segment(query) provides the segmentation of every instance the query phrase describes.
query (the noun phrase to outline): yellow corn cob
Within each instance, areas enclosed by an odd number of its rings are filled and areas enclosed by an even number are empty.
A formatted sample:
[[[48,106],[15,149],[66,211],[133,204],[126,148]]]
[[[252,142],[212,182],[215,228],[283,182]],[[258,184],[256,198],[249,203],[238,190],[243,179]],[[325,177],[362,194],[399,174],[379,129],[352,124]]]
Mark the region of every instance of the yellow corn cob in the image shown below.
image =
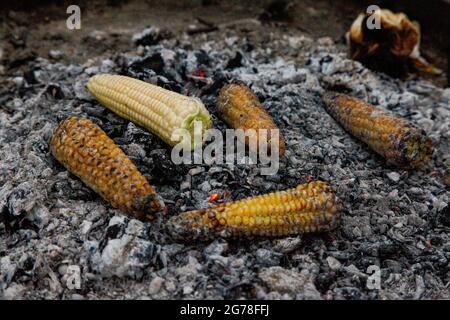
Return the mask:
[[[267,150],[270,150],[271,145],[270,143],[272,134],[271,130],[279,130],[272,118],[262,106],[256,95],[244,84],[240,82],[234,82],[223,87],[220,92],[218,100],[218,110],[222,118],[233,128],[246,130],[253,129],[256,131],[256,135],[249,137],[246,142],[251,146],[250,140],[253,140],[258,149],[259,143],[259,129],[267,129]],[[285,152],[285,143],[280,131],[279,133],[278,142],[278,147],[279,155],[283,156]],[[257,152],[257,149],[252,151]]]
[[[388,113],[372,105],[351,96],[332,92],[328,92],[323,97],[327,110],[342,127],[354,136],[367,144],[376,152],[384,157],[390,162],[399,166],[413,168],[418,166],[427,161],[432,153],[432,142],[426,135],[424,131],[406,120]]]
[[[325,182],[316,181],[300,185],[292,189],[257,196],[229,203],[221,204],[205,209],[186,212],[180,214],[169,219],[168,226],[169,231],[174,238],[184,240],[190,240],[200,238],[210,238],[215,236],[228,237],[275,236],[282,236],[310,232],[326,231],[335,227],[339,217],[339,205],[331,186]]]
[[[88,119],[70,117],[65,120],[54,130],[51,140],[51,151],[55,158],[63,164],[66,169],[78,177],[87,185],[99,194],[114,207],[119,209],[139,219],[152,219],[152,214],[162,209],[161,204],[147,180],[124,153],[104,131]]]
[[[212,123],[210,115],[203,104],[199,99],[185,96],[139,80],[125,76],[104,74],[91,77],[87,85],[88,90],[105,106],[118,115],[148,129],[167,143],[172,146],[180,142],[181,138],[175,138],[173,135],[177,129],[187,129],[191,135],[191,146],[194,147],[194,123],[198,121],[202,123],[203,132],[210,128]]]

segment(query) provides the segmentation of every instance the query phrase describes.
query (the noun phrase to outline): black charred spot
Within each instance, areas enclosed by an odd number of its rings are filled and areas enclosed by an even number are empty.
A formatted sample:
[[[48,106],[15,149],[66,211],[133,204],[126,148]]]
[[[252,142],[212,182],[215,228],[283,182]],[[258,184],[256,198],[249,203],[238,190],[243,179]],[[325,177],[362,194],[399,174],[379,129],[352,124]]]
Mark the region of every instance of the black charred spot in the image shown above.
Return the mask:
[[[233,69],[237,68],[242,67],[243,64],[242,63],[243,58],[242,54],[238,51],[237,51],[234,57],[230,59],[227,63],[226,67],[224,68],[229,69]]]

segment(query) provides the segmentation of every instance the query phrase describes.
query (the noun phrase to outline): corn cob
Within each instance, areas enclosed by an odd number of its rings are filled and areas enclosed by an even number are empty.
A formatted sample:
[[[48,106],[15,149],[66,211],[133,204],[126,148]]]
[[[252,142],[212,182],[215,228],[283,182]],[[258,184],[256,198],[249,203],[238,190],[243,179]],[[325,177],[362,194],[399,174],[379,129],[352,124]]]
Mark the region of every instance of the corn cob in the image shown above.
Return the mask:
[[[343,128],[353,135],[367,144],[376,152],[386,158],[389,162],[399,166],[413,168],[418,166],[427,161],[432,153],[432,142],[426,135],[424,131],[406,120],[390,114],[372,105],[351,96],[332,92],[328,92],[323,97],[327,110],[337,122],[341,124]]]
[[[174,134],[178,129],[187,129],[191,136],[191,146],[194,147],[194,123],[198,121],[202,123],[202,135],[212,124],[210,115],[203,104],[199,99],[185,96],[139,80],[124,76],[104,74],[91,77],[87,85],[88,90],[105,106],[118,115],[148,129],[172,147],[181,141],[180,137],[176,138]]]
[[[339,216],[340,206],[330,185],[321,181],[316,181],[297,186],[291,189],[257,196],[229,203],[221,204],[205,209],[185,212],[171,218],[168,223],[169,232],[176,239],[184,240],[205,239],[217,236],[226,237],[279,236],[311,232],[326,231],[336,227]]]
[[[278,129],[272,118],[262,106],[256,95],[244,84],[240,82],[234,82],[223,87],[220,92],[218,100],[218,111],[224,121],[234,128],[243,130],[252,129],[256,130],[256,135],[249,135],[248,139],[244,142],[252,146],[252,139],[255,146],[259,146],[259,129],[267,129],[267,150],[270,150],[271,144],[272,130],[278,130]],[[279,133],[278,147],[279,155],[283,156],[285,152],[285,143],[282,135]],[[256,153],[259,150],[251,150]]]
[[[141,174],[133,163],[105,132],[88,119],[70,117],[65,120],[54,130],[51,140],[51,151],[55,158],[63,164],[66,169],[78,177],[88,186],[99,194],[114,207],[119,209],[139,219],[151,219],[153,213],[160,211],[162,207],[154,191],[145,177]]]

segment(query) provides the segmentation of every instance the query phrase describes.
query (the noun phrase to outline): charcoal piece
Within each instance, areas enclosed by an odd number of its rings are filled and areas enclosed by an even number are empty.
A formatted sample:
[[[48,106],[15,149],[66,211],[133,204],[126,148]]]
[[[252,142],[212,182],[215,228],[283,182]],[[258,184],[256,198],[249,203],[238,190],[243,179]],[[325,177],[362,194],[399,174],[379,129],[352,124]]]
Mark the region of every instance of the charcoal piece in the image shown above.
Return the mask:
[[[233,58],[232,58],[227,62],[226,69],[233,69],[241,67],[243,65],[242,63],[243,57],[242,55],[238,50]]]
[[[164,61],[160,53],[156,53],[137,61],[131,64],[127,71],[130,75],[134,75],[141,79],[153,74],[159,74],[163,71],[164,67]]]
[[[157,44],[164,39],[168,39],[173,35],[167,30],[162,30],[158,28],[154,27],[151,27],[144,30],[140,33],[133,36],[133,40],[135,44],[135,45],[150,46]]]
[[[228,78],[221,72],[217,72],[212,76],[212,80],[211,84],[204,86],[201,91],[201,96],[211,96],[215,98],[211,100],[215,100],[219,93],[220,89],[228,83]]]
[[[196,58],[198,63],[202,65],[208,66],[209,65],[211,60],[208,54],[203,50],[198,50],[200,51],[195,52],[195,56]]]
[[[46,93],[53,98],[59,100],[64,98],[65,97],[61,87],[55,84],[49,84],[47,88]]]
[[[153,177],[152,181],[159,180],[160,183],[164,182],[177,181],[187,172],[187,166],[181,164],[176,166],[171,160],[171,155],[170,150],[164,149],[156,149],[150,152],[150,157],[153,163],[153,167],[151,170],[151,174]]]
[[[164,88],[181,94],[183,90],[183,87],[173,79],[168,78],[163,76],[157,76],[157,85]]]

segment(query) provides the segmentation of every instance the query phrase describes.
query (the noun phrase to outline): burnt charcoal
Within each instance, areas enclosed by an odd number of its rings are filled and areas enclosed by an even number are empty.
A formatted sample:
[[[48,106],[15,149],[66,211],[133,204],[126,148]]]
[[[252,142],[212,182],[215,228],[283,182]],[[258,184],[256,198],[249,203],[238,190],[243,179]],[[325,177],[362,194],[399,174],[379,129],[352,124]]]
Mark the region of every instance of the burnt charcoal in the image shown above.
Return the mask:
[[[242,54],[238,51],[233,58],[232,58],[227,62],[226,69],[233,69],[241,67],[243,65],[242,62],[243,58]]]
[[[405,58],[404,60],[400,61],[397,57],[393,57],[389,52],[380,52],[367,58],[364,58],[359,61],[371,69],[380,71],[385,73],[393,77],[400,78],[404,77],[412,70],[414,70],[414,66]]]
[[[123,235],[125,231],[126,225],[123,223],[118,222],[118,223],[113,224],[108,226],[104,234],[104,235],[99,244],[99,247],[102,251],[110,239],[114,239],[121,238]]]
[[[140,60],[135,62],[121,72],[125,75],[140,79],[141,80],[150,82],[169,90],[176,91],[174,92],[182,93],[182,87],[174,78],[171,73],[165,71],[165,66],[164,61],[160,53],[156,53],[152,55]]]
[[[327,63],[328,63],[332,62],[333,58],[331,56],[327,55],[323,57],[320,60],[320,64]]]
[[[182,175],[186,173],[188,169],[186,165],[175,165],[171,160],[170,154],[170,150],[164,149],[158,149],[150,151],[150,157],[152,160],[154,166],[151,170],[151,175],[160,183],[170,181],[178,181]]]
[[[30,184],[24,182],[23,184],[14,189],[9,195],[6,200],[6,203],[1,213],[1,218],[4,222],[6,227],[11,230],[16,230],[22,227],[21,223],[34,206],[33,195]]]
[[[330,289],[331,285],[333,285],[336,280],[337,276],[334,272],[326,271],[322,272],[316,277],[315,282],[316,287],[322,292],[326,293],[325,292]]]
[[[151,56],[146,58],[141,61],[137,62],[130,67],[134,68],[147,69],[151,69],[157,73],[158,74],[159,74],[163,71],[164,67],[164,61],[162,58],[160,54],[154,54]]]
[[[76,177],[72,175],[72,178],[64,181],[58,181],[52,186],[51,191],[66,197],[73,200],[77,200],[92,201],[98,197],[95,192],[90,189],[86,186]]]
[[[112,117],[108,117],[105,122],[102,119],[100,123],[95,123],[98,125],[106,132],[109,137],[113,139],[116,143],[120,143],[120,138],[123,137],[125,131],[129,122],[128,121],[124,119],[114,115],[114,119],[118,120],[115,124],[112,120]],[[94,120],[94,117],[89,119]]]
[[[138,79],[144,81],[149,81],[149,82],[156,77],[156,73],[151,69],[141,69],[139,68],[135,69],[131,67],[127,68],[121,72],[121,75],[123,75]]]
[[[145,29],[140,33],[136,34],[133,36],[133,40],[136,45],[149,46],[155,45],[157,44],[164,39],[172,38],[172,34],[167,30],[162,30],[158,28],[154,27],[150,27],[146,29]]]
[[[196,51],[195,54],[197,61],[200,65],[209,66],[211,60],[208,54],[203,50],[198,50],[200,51]]]
[[[46,92],[48,94],[55,99],[59,100],[64,98],[64,94],[62,90],[58,85],[52,84],[48,86]]]
[[[243,46],[243,50],[246,52],[250,52],[254,50],[255,48],[255,47],[252,43],[248,42],[246,42]]]
[[[450,227],[450,204],[447,204],[444,209],[442,209],[439,213],[439,219],[442,224],[448,227]]]
[[[212,83],[203,87],[201,91],[201,95],[204,96],[211,97],[212,95],[213,100],[215,100],[221,88],[227,84],[229,82],[227,77],[222,73],[215,73],[212,77]]]
[[[125,73],[126,69],[129,67],[129,62],[128,58],[124,55],[122,54],[118,54],[113,57],[114,64],[121,70],[121,73]]]
[[[38,154],[46,155],[49,151],[49,145],[46,141],[40,140],[36,140],[38,141],[33,141],[32,146],[33,151],[34,151]]]
[[[105,118],[107,113],[107,109],[100,105],[93,105],[89,103],[85,103],[81,105],[82,110],[87,114],[87,115],[96,117],[97,118]]]
[[[24,77],[27,83],[30,84],[37,84],[38,82],[35,75],[35,70],[33,69],[28,69],[28,70],[24,72]]]
[[[152,145],[153,140],[153,135],[149,133],[146,129],[143,128],[138,126],[131,122],[129,122],[123,134],[124,142],[125,143],[129,144],[130,143],[140,143],[140,144],[145,146],[150,145]]]
[[[34,257],[28,255],[24,257],[21,262],[21,268],[25,271],[29,271],[33,270],[35,266],[36,260]]]
[[[137,77],[142,80],[147,78],[149,78],[155,74],[159,74],[163,71],[164,67],[164,61],[159,53],[157,53],[150,56],[137,61],[130,65],[126,73],[130,75],[133,75]]]
[[[345,298],[351,300],[357,300],[361,299],[362,295],[360,290],[355,287],[344,287],[342,288],[337,288],[336,291],[337,292]]]
[[[183,88],[179,83],[172,79],[169,79],[165,77],[161,76],[157,76],[157,85],[164,88],[181,94],[183,90]]]
[[[327,91],[333,91],[346,94],[351,94],[352,91],[353,90],[344,84],[334,84],[336,85],[326,87]]]
[[[379,257],[383,259],[390,257],[399,255],[401,252],[401,246],[395,243],[389,242],[385,242],[380,244],[378,249]]]

